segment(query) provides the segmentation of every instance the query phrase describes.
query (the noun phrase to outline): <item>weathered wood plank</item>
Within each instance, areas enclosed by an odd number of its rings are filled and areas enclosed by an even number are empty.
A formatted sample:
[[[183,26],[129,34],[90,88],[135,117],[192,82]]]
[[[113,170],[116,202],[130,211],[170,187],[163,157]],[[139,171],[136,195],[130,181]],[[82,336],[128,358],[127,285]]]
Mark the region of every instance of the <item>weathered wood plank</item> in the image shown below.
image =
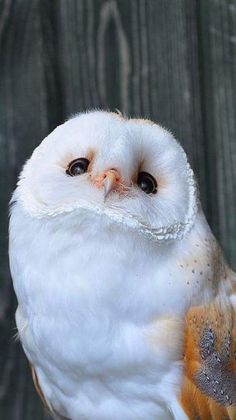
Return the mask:
[[[149,102],[149,112],[152,118],[171,130],[184,147],[191,161],[199,182],[203,204],[205,203],[205,152],[202,128],[200,93],[200,85],[198,67],[198,46],[196,16],[196,1],[173,1],[167,2],[158,0],[158,7],[155,1],[147,2],[148,21],[146,21],[145,28],[148,38],[149,61],[144,66],[149,71],[148,80],[150,101]],[[144,103],[145,92],[143,91],[141,103]],[[146,113],[146,109],[141,109],[141,113]],[[146,73],[141,72],[143,78]],[[145,50],[144,46],[141,51]]]
[[[236,0],[200,0],[199,5],[199,25],[202,86],[202,113],[204,121],[204,129],[206,141],[205,147],[207,154],[207,175],[206,179],[208,195],[209,218],[214,231],[224,248],[231,263],[236,269],[236,110]]]
[[[13,297],[8,270],[7,245],[7,224],[8,202],[21,166],[33,149],[48,132],[58,118],[53,110],[49,109],[53,94],[53,65],[50,66],[50,57],[47,50],[50,37],[45,44],[43,29],[46,33],[46,24],[50,11],[46,3],[42,4],[37,0],[26,1],[14,0],[0,1],[0,67],[1,71],[0,84],[0,225],[0,292],[0,365],[1,369],[0,382],[0,419],[24,419],[28,420],[45,418],[42,407],[34,391],[28,370],[26,360],[19,344],[14,342],[13,337],[15,333],[14,324],[14,314],[16,303]],[[51,32],[51,27],[48,23],[48,27]]]

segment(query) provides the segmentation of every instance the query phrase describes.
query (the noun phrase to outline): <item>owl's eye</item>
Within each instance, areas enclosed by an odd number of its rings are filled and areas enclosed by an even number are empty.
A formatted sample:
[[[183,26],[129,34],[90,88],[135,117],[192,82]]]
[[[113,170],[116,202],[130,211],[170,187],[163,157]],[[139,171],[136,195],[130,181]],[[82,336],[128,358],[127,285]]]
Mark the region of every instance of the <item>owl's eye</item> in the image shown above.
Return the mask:
[[[90,162],[89,161],[87,158],[77,158],[70,162],[66,171],[67,174],[71,176],[75,176],[83,174],[87,171],[88,166]]]
[[[155,194],[157,191],[157,182],[155,178],[150,174],[146,172],[143,171],[138,174],[138,178],[137,183],[138,185],[145,193],[150,194]]]

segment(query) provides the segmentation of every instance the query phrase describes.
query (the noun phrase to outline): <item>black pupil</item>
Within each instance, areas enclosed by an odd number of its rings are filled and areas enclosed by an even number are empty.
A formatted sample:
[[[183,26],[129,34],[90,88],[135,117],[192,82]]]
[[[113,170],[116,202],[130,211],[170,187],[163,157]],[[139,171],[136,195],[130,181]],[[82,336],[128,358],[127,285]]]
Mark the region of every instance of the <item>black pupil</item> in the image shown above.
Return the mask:
[[[138,182],[137,180],[138,185],[144,192],[148,194],[155,193],[157,192],[157,183],[155,179],[152,175],[148,173],[143,171],[144,172],[140,172],[138,176]]]
[[[76,159],[71,162],[70,163],[67,170],[66,169],[66,173],[72,176],[80,175],[86,172],[89,164],[89,160],[85,158],[79,158],[77,159]]]

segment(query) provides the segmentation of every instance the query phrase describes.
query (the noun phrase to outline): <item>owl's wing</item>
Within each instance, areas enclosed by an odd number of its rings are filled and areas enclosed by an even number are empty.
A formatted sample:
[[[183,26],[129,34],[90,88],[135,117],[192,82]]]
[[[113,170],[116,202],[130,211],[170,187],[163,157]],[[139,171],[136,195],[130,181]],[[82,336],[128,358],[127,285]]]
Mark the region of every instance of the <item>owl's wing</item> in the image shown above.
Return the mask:
[[[37,375],[36,371],[33,365],[31,364],[30,363],[31,372],[34,385],[37,392],[44,406],[48,412],[49,412],[52,416],[53,412],[50,405],[47,401],[40,386]]]
[[[49,402],[46,399],[40,386],[35,368],[34,367],[31,363],[30,365],[31,371],[34,384],[36,390],[43,404],[51,418],[57,420],[69,420],[69,419],[64,417],[57,413],[55,411],[51,406]]]
[[[212,303],[207,306],[197,307],[193,307],[188,311],[186,319],[186,329],[184,353],[185,372],[185,376],[181,394],[181,403],[186,413],[191,420],[199,419],[204,420],[212,419],[217,420],[225,419],[236,420],[236,278],[235,274],[231,272],[229,281],[231,290],[229,296],[225,297],[219,297]]]

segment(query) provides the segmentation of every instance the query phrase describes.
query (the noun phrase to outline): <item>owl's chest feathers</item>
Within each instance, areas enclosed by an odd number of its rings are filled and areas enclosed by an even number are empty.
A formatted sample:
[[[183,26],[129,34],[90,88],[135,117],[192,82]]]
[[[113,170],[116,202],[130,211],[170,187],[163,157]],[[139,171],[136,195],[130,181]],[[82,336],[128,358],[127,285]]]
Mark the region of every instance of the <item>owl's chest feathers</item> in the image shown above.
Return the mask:
[[[37,339],[46,338],[47,331],[50,336],[50,328],[57,334],[58,340],[62,332],[62,340],[68,332],[68,340],[77,341],[74,335],[70,336],[72,329],[76,331],[76,337],[89,345],[93,342],[101,349],[108,346],[103,344],[112,340],[113,332],[123,332],[124,339],[127,329],[144,334],[149,327],[153,332],[153,322],[158,327],[157,320],[170,316],[179,317],[183,316],[189,302],[201,289],[201,284],[198,280],[190,285],[189,274],[178,259],[178,255],[169,247],[164,248],[153,245],[128,232],[127,234],[95,223],[78,231],[72,224],[63,229],[56,225],[40,227],[34,224],[28,231],[29,246],[25,249],[19,241],[16,253],[20,255],[22,275],[20,281],[15,286],[20,305],[36,330]],[[166,257],[172,253],[173,257]]]
[[[126,334],[140,335],[145,334],[146,328],[154,323],[158,317],[168,316],[168,307],[165,294],[165,268],[157,269],[156,255],[151,255],[152,251],[138,245],[130,239],[124,240],[111,235],[98,235],[87,239],[85,233],[57,239],[57,235],[42,238],[38,237],[37,245],[30,250],[27,256],[28,260],[27,276],[23,283],[24,294],[27,298],[27,311],[29,315],[35,322],[35,327],[46,318],[56,322],[53,327],[60,333],[60,328],[70,334],[72,328],[77,331],[78,341],[83,337],[83,342],[88,344],[95,343],[103,349],[107,348],[113,339],[126,340]],[[162,266],[161,259],[158,265]],[[42,332],[46,329],[45,325]]]
[[[94,242],[86,243],[84,236],[78,241],[75,236],[65,240],[52,244],[50,238],[45,241],[38,236],[37,245],[29,250],[27,256],[28,261],[27,274],[18,290],[19,306],[27,310],[28,328],[22,320],[22,312],[18,311],[18,326],[23,325],[20,335],[28,356],[37,369],[40,382],[45,392],[51,390],[47,396],[54,406],[56,399],[62,399],[62,394],[55,384],[63,382],[64,392],[73,393],[89,400],[89,407],[93,406],[93,400],[97,398],[102,401],[114,400],[114,407],[120,407],[124,392],[127,400],[139,399],[160,401],[175,400],[175,394],[181,377],[182,325],[178,317],[164,316],[158,308],[158,292],[153,285],[153,272],[150,255],[127,241],[118,244],[115,237],[108,243],[99,236]],[[150,408],[150,418],[156,416],[157,408]],[[142,402],[144,412],[148,412],[146,403]],[[129,418],[128,410],[123,417]],[[63,377],[66,370],[67,380]]]
[[[17,322],[22,342],[29,358],[37,368],[38,375],[45,392],[49,389],[48,399],[52,392],[55,398],[62,398],[61,392],[55,384],[63,382],[64,392],[79,394],[87,398],[96,398],[96,393],[105,399],[115,395],[121,400],[123,392],[132,399],[144,398],[162,401],[174,398],[179,387],[183,339],[182,335],[183,329],[182,318],[192,298],[202,288],[199,282],[188,288],[189,275],[183,268],[182,262],[178,260],[178,255],[170,249],[158,249],[135,236],[116,233],[109,229],[105,232],[97,226],[91,226],[92,234],[85,229],[78,232],[73,228],[62,231],[56,227],[52,230],[45,227],[40,229],[36,227],[23,232],[22,242],[28,234],[28,248],[23,246],[19,236],[14,246],[12,258],[12,271],[17,270],[22,274],[15,276],[15,286],[20,308],[17,315]],[[173,258],[165,258],[173,253]]]

